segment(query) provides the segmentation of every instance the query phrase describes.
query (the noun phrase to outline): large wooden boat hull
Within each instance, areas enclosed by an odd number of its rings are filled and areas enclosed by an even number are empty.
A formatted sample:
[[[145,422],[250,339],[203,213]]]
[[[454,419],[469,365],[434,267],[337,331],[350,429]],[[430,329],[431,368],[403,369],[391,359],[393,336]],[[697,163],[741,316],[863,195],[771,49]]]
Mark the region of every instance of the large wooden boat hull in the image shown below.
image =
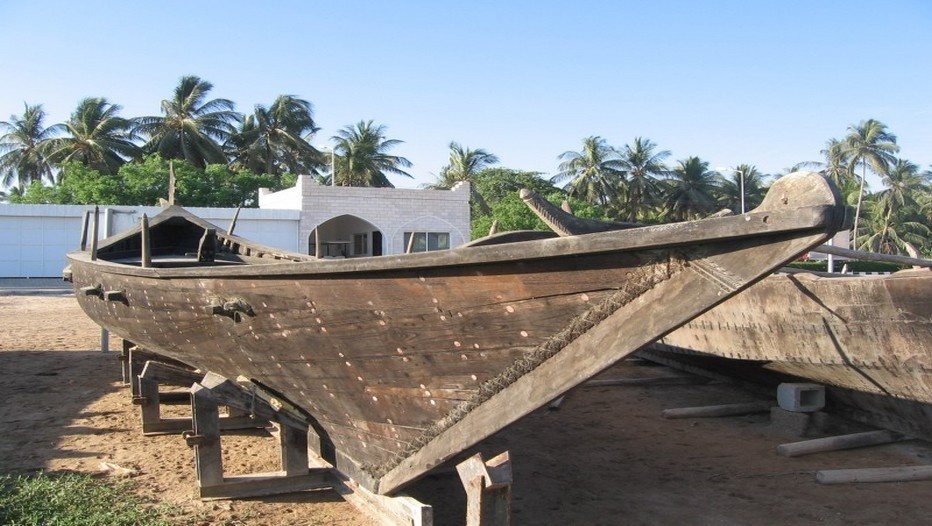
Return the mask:
[[[857,276],[821,277],[806,273],[774,275],[763,280],[664,337],[660,342],[665,348],[735,359],[761,361],[766,369],[858,392],[932,405],[932,269],[902,270],[887,276]]]
[[[342,260],[312,260],[300,254],[281,254],[239,238],[218,234],[215,262],[188,265],[173,257],[197,249],[197,239],[183,225],[192,224],[205,231],[214,228],[176,208],[152,219],[151,232],[141,227],[101,243],[99,248],[68,254],[76,295],[84,311],[101,326],[151,351],[230,378],[244,377],[304,411],[335,452],[335,467],[371,490],[388,494],[717,304],[824,240],[846,224],[846,210],[834,188],[821,176],[800,174],[783,178],[758,209],[742,216],[550,239],[498,244],[494,240],[443,252]],[[140,253],[147,244],[154,245],[152,266],[144,266]]]

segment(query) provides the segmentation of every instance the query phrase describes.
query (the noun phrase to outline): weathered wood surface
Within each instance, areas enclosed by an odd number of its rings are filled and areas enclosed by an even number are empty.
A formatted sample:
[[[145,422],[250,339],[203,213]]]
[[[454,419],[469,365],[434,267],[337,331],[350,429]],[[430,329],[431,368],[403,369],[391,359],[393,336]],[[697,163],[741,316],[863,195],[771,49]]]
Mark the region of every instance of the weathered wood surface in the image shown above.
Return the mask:
[[[890,482],[901,482],[927,480],[932,480],[932,466],[904,466],[906,467],[849,469],[831,470],[821,470],[816,473],[816,480],[822,484],[865,483]]]
[[[769,277],[666,336],[660,342],[668,346],[727,358],[768,361],[770,369],[834,386],[932,404],[932,269],[902,270],[889,276],[835,277],[816,277],[808,274],[776,275]]]
[[[466,518],[466,526],[507,526],[511,524],[512,483],[513,479],[509,453],[507,451],[487,461],[478,453],[458,464],[456,468],[467,495]]]
[[[159,268],[171,239],[196,249],[203,231],[180,232],[185,218],[151,219],[150,230],[154,268],[120,264],[107,258],[132,262],[139,240],[132,233],[118,236],[101,247],[102,260],[92,265],[84,253],[71,254],[75,287],[99,284],[106,290],[125,290],[124,302],[106,302],[93,295],[80,295],[79,302],[90,317],[121,336],[203,370],[256,380],[284,400],[301,408],[336,451],[336,468],[372,490],[390,494],[449,458],[589,378],[822,241],[844,223],[844,209],[834,191],[818,176],[784,177],[759,209],[741,216],[615,232],[398,256],[342,260],[300,261],[307,256],[276,253],[218,233],[216,265]],[[220,264],[224,260],[275,262],[261,265]]]

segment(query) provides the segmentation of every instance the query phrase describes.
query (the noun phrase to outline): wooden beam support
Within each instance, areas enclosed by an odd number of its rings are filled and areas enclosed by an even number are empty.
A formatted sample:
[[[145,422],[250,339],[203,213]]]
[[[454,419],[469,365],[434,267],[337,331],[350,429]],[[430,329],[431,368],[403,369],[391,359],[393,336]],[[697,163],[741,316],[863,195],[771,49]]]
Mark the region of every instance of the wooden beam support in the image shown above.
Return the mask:
[[[513,480],[509,454],[507,451],[483,463],[481,452],[476,454],[457,465],[457,470],[467,494],[467,509],[466,526],[507,526],[511,524],[511,502],[512,498],[511,485]]]
[[[738,416],[749,414],[769,411],[774,404],[772,402],[760,401],[750,402],[732,404],[692,407],[667,409],[662,411],[662,416],[669,419]]]
[[[420,502],[414,498],[402,493],[389,496],[376,494],[361,486],[348,477],[333,468],[333,464],[318,454],[320,437],[311,429],[308,434],[309,450],[309,461],[311,469],[320,468],[331,469],[333,489],[340,494],[342,498],[379,523],[388,526],[433,526],[433,510],[432,506]]]
[[[680,385],[691,385],[708,383],[710,379],[699,376],[663,376],[659,377],[633,378],[603,379],[590,380],[581,385],[584,387],[626,386],[657,386]]]
[[[204,387],[209,389],[219,397],[223,399],[225,405],[245,411],[254,417],[277,422],[301,429],[307,429],[309,424],[297,410],[289,410],[290,406],[286,401],[278,399],[263,390],[260,386],[253,384],[240,385],[231,381],[223,376],[208,372],[200,383]]]
[[[210,390],[198,384],[194,384],[191,389],[191,399],[193,419],[193,430],[184,435],[186,442],[194,448],[196,473],[199,488],[223,485],[222,451],[220,441],[219,416],[219,405],[217,400]]]
[[[816,481],[822,484],[836,484],[866,482],[900,482],[911,481],[932,480],[932,466],[914,466],[887,468],[867,468],[855,469],[823,470],[816,472]]]
[[[906,439],[903,435],[889,430],[872,431],[836,436],[815,439],[777,445],[777,453],[783,456],[793,457],[817,453],[879,445],[900,441]]]
[[[118,357],[121,363],[122,381],[124,385],[132,383],[131,358],[131,353],[130,349],[136,346],[130,340],[123,339],[121,355]]]
[[[184,434],[186,442],[194,448],[200,499],[228,499],[271,495],[334,487],[329,468],[309,468],[308,457],[308,425],[295,422],[293,418],[276,419],[280,425],[276,434],[279,440],[282,470],[277,472],[224,477],[222,464],[220,404],[236,407],[243,405],[242,390],[224,378],[208,373],[202,383],[195,383],[191,389],[191,399],[193,419],[193,430]],[[262,399],[253,398],[251,413],[276,416],[277,412]],[[203,383],[218,387],[217,391]]]
[[[383,524],[393,526],[433,526],[433,509],[431,505],[424,504],[409,496],[402,494],[391,496],[381,495],[372,493],[334,470],[333,474],[337,479],[334,488],[345,500],[364,513]]]

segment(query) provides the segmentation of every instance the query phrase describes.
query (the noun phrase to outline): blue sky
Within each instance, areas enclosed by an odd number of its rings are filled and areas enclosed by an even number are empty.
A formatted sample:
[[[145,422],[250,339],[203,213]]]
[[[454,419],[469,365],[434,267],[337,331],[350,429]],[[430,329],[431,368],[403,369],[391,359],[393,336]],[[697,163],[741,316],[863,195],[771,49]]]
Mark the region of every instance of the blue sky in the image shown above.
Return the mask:
[[[386,126],[388,136],[405,142],[392,152],[413,161],[412,178],[391,177],[397,187],[414,187],[431,182],[448,159],[450,141],[496,153],[504,167],[555,174],[561,152],[580,149],[583,137],[597,134],[619,148],[642,135],[672,153],[670,163],[696,154],[715,168],[754,163],[764,173],[777,173],[800,161],[817,160],[827,139],[844,136],[848,126],[869,118],[881,120],[898,136],[902,156],[929,170],[932,159],[932,3],[926,0],[630,1],[319,2],[315,1],[85,1],[0,0],[0,121],[23,113],[23,102],[44,104],[50,125],[65,120],[81,98],[100,95],[123,107],[122,116],[158,115],[160,100],[169,98],[180,77],[192,74],[214,83],[213,97],[231,99],[244,114],[284,93],[311,100],[320,130],[316,144],[324,144],[339,128],[367,119]]]

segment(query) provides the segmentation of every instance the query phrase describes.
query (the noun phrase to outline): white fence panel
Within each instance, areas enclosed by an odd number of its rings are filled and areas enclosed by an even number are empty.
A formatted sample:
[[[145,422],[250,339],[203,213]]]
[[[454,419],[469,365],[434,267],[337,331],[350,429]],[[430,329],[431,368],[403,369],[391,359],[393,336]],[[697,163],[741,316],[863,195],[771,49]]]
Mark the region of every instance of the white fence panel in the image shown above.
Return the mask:
[[[65,253],[79,248],[84,212],[94,207],[71,205],[26,205],[0,204],[0,277],[60,277],[66,262]],[[241,209],[234,234],[238,235],[265,245],[289,251],[298,251],[298,232],[299,212],[295,210],[250,209]],[[100,207],[100,225],[97,236],[101,239],[123,231],[137,224],[144,213],[151,217],[161,211],[159,207],[134,206]],[[188,208],[191,212],[218,226],[224,232],[235,214],[235,208]]]

